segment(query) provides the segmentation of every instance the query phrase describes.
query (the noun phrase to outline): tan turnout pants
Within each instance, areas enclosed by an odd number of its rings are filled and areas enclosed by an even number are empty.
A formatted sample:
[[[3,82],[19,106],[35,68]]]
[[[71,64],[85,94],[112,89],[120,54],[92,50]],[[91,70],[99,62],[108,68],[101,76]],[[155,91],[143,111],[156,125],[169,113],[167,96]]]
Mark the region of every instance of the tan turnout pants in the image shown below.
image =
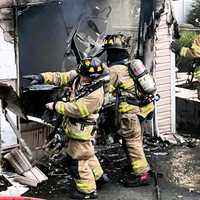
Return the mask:
[[[68,146],[66,150],[68,155],[68,164],[70,173],[72,176],[74,180],[77,190],[84,193],[89,193],[93,192],[96,188],[96,183],[95,181],[99,179],[102,175],[103,171],[99,162],[94,152],[94,147],[91,141],[81,141],[70,139],[69,138],[68,145]]]
[[[143,138],[142,134],[141,127],[138,117],[135,113],[131,111],[132,112],[122,113],[121,117],[121,129],[120,134],[122,137],[124,139],[129,158],[132,166],[133,171],[136,175],[140,175],[149,170],[149,166],[144,153],[143,146]]]

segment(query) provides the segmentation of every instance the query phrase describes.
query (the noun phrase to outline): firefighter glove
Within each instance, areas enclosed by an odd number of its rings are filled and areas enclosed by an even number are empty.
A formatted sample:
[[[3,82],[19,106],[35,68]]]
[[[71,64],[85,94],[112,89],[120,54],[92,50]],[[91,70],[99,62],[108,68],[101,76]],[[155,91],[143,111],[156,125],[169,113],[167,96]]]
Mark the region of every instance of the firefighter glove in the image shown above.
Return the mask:
[[[31,85],[44,83],[44,79],[42,75],[40,74],[38,75],[27,75],[22,77],[25,79],[31,80],[31,84],[30,82]]]
[[[174,53],[179,55],[180,53],[181,47],[176,43],[178,42],[172,41],[170,45],[170,48],[173,53],[174,51]]]

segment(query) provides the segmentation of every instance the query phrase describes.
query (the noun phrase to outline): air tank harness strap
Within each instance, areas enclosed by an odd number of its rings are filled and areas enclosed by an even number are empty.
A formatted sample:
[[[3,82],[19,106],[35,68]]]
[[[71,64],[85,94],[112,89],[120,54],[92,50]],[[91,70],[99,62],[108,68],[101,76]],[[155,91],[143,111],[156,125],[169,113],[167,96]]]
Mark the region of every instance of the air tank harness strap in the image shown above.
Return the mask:
[[[125,102],[132,105],[139,106],[141,102],[140,100],[134,97],[124,96],[120,96],[120,102]]]
[[[141,107],[145,106],[154,101],[158,101],[160,99],[160,95],[158,94],[157,94],[153,96],[149,96],[145,98],[141,99],[135,98],[137,97],[125,96],[121,96],[120,98],[120,102],[127,102],[129,104]]]

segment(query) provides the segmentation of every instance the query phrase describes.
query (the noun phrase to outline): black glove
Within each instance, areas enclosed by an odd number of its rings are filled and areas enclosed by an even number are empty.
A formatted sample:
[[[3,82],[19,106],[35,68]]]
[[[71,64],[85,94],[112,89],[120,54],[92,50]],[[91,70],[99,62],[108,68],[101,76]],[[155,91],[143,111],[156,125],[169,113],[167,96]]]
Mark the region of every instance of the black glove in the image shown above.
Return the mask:
[[[174,41],[172,41],[170,45],[170,48],[173,53],[174,51],[174,53],[179,55],[180,53],[181,47]]]
[[[30,82],[31,85],[35,84],[39,84],[44,83],[44,79],[42,75],[38,74],[40,75],[27,75],[22,77],[25,79],[31,80],[31,84]]]

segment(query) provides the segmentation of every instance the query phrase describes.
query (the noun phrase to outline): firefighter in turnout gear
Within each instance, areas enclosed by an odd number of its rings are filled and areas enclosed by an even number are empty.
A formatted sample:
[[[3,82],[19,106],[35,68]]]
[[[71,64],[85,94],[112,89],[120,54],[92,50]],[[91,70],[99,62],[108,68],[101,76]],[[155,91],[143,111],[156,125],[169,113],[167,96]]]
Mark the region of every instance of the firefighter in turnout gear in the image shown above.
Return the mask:
[[[42,73],[39,75],[33,75],[32,80],[36,83],[41,83],[52,84],[62,86],[68,86],[68,83],[72,85],[72,89],[69,102],[58,101],[46,104],[46,107],[51,110],[54,110],[63,116],[62,128],[64,129],[68,139],[66,146],[66,150],[69,170],[73,178],[76,188],[76,189],[72,194],[72,199],[86,199],[90,198],[93,199],[97,198],[96,183],[104,181],[107,179],[95,154],[92,142],[93,137],[94,137],[98,113],[104,101],[104,92],[102,84],[94,89],[89,87],[100,78],[104,72],[105,65],[97,58],[94,58],[87,58],[82,61],[77,70],[72,70],[68,72],[50,72]],[[80,98],[76,98],[82,90],[87,88],[89,88],[90,93]]]
[[[124,183],[128,187],[132,187],[149,184],[149,166],[144,153],[143,147],[142,134],[140,122],[138,116],[141,111],[139,106],[132,105],[128,103],[124,100],[119,101],[118,111],[120,116],[120,120],[119,124],[121,129],[119,133],[122,138],[131,164],[132,172]],[[129,59],[129,54],[128,52],[130,37],[124,33],[114,33],[106,36],[104,40],[104,47],[107,53],[107,60],[108,66],[110,73],[110,83],[109,92],[120,97],[125,97],[129,96],[132,97],[136,97],[134,80],[130,75],[126,64]]]
[[[177,42],[173,41],[172,42],[170,46],[170,49],[176,54],[180,56],[192,58],[194,59],[194,63],[196,61],[198,65],[200,62],[200,33],[195,39],[193,42],[192,46],[190,48],[184,47],[181,48],[178,44]],[[194,77],[200,81],[200,66],[197,66],[194,70]]]

